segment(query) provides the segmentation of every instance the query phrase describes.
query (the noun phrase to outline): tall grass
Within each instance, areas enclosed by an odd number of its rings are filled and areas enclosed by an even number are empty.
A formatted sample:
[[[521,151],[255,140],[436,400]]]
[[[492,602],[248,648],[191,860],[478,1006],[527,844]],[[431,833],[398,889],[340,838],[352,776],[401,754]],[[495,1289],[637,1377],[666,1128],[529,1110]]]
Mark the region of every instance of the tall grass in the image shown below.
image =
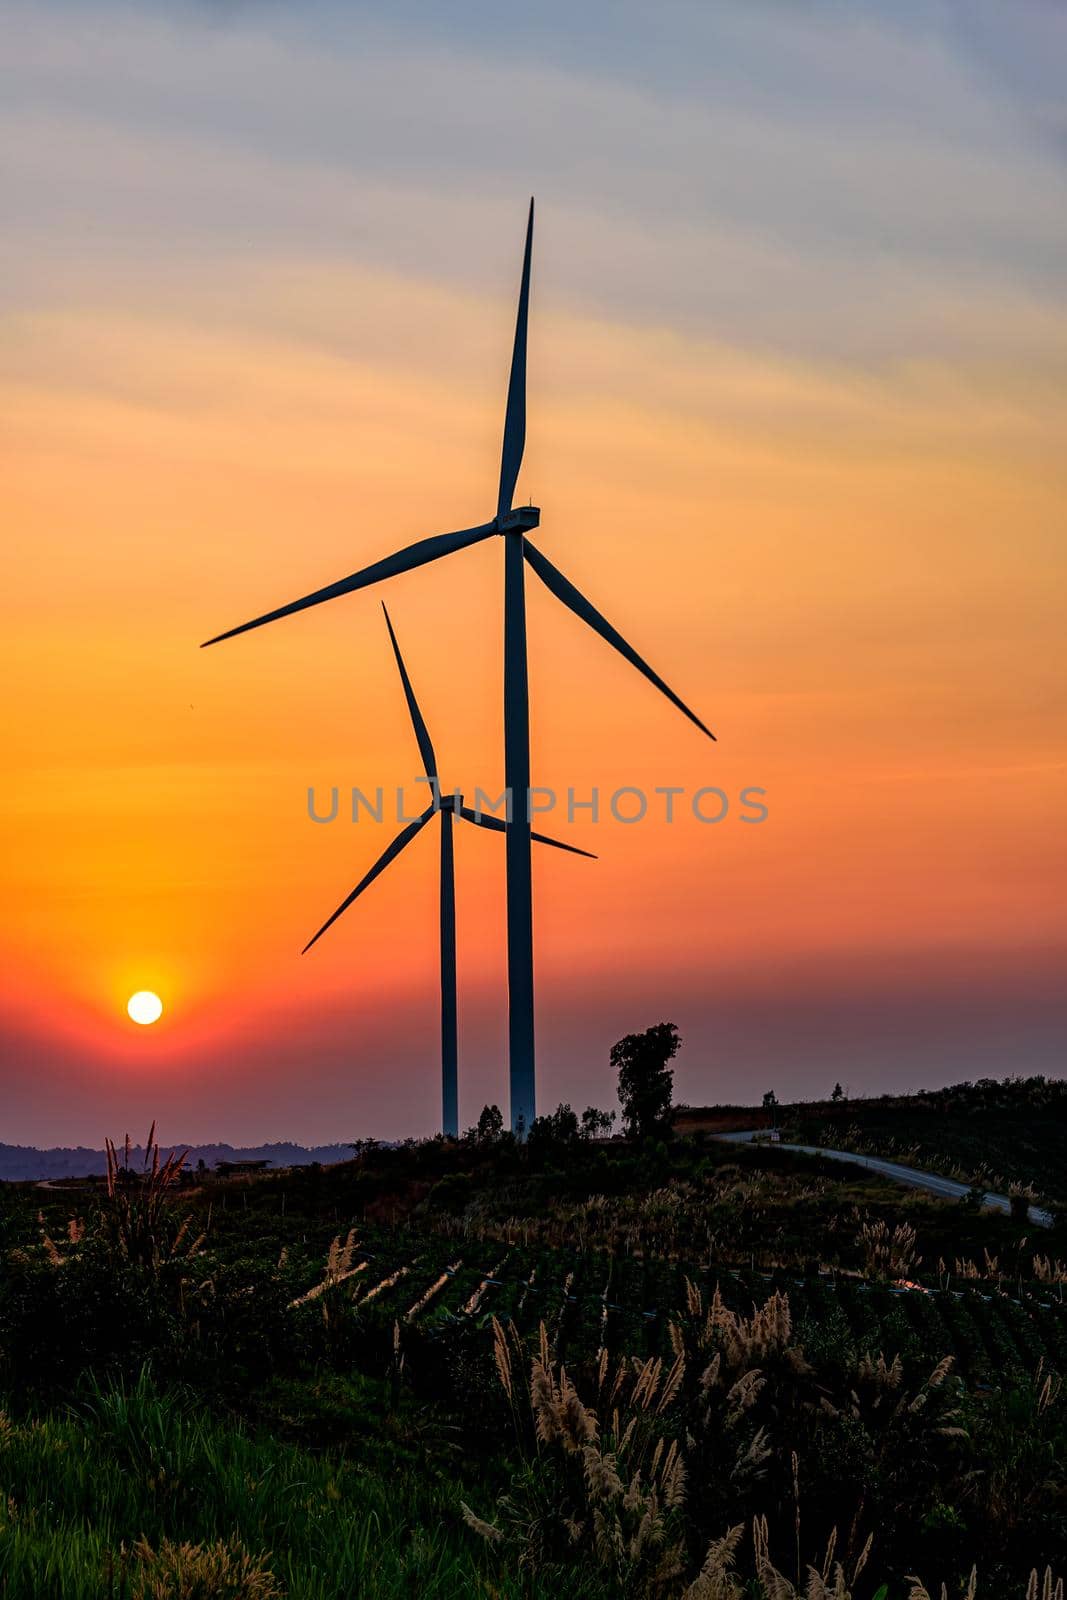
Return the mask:
[[[8,1600],[118,1600],[234,1595],[246,1600],[284,1594],[292,1600],[334,1600],[355,1595],[376,1600],[425,1595],[457,1600],[480,1595],[540,1595],[548,1588],[500,1575],[487,1585],[483,1550],[442,1495],[425,1479],[381,1460],[319,1456],[212,1417],[180,1395],[160,1393],[147,1372],[129,1387],[93,1387],[81,1404],[67,1412],[0,1425],[0,1593]]]

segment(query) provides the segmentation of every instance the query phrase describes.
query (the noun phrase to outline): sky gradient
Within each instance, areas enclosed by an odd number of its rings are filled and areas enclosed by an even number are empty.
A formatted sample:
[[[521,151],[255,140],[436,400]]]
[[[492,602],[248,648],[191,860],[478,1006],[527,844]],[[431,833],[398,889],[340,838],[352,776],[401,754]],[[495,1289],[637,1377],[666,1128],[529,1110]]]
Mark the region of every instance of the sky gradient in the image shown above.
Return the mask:
[[[431,1132],[439,1116],[435,837],[423,836],[307,958],[297,952],[379,853],[390,826],[309,821],[306,790],[405,784],[414,807],[419,766],[380,611],[386,598],[448,783],[500,793],[502,552],[497,541],[207,652],[197,642],[423,536],[491,517],[526,202],[536,192],[528,441],[518,492],[543,507],[537,542],[719,735],[713,746],[531,579],[528,602],[534,783],[607,797],[621,785],[766,790],[766,823],[612,822],[548,820],[598,862],[547,852],[534,865],[541,1107],[614,1103],[607,1050],[622,1033],[670,1018],[685,1036],[676,1090],[687,1101],[906,1088],[992,1073],[1062,1071],[1065,1014],[1064,497],[1067,15],[1046,4],[672,4],[654,7],[434,5],[1,5],[5,232],[0,289],[5,838],[0,1141],[91,1144],[159,1118],[163,1139],[335,1139]],[[503,842],[467,829],[458,838],[461,1120],[506,1097]],[[163,1023],[136,1030],[124,1002],[139,987],[163,995]]]

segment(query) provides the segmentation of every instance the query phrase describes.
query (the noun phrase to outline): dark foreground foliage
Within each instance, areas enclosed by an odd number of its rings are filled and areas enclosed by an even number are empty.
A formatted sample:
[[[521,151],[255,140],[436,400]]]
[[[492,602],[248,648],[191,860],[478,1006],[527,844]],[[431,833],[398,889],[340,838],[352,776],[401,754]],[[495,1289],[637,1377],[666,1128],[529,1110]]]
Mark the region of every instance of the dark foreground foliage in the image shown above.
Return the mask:
[[[1067,1571],[1067,1362],[1062,1225],[1036,1238],[1025,1223],[888,1187],[848,1168],[698,1140],[596,1141],[597,1124],[557,1115],[530,1148],[518,1149],[491,1116],[469,1140],[384,1149],[369,1145],[343,1166],[182,1186],[176,1169],[116,1175],[110,1187],[0,1189],[0,1595],[46,1597],[497,1595],[655,1596],[670,1600],[916,1600],[967,1595],[975,1566],[978,1600],[1057,1600],[1056,1573]]]

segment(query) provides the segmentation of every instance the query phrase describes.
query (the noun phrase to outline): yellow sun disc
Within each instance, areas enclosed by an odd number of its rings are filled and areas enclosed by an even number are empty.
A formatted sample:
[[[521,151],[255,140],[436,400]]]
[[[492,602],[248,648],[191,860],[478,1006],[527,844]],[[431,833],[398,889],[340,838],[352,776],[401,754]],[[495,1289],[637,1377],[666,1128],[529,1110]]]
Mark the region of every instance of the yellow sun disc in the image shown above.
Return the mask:
[[[160,998],[152,991],[139,991],[130,997],[127,1004],[127,1011],[133,1021],[142,1025],[148,1025],[157,1021],[162,1013],[163,1007]]]

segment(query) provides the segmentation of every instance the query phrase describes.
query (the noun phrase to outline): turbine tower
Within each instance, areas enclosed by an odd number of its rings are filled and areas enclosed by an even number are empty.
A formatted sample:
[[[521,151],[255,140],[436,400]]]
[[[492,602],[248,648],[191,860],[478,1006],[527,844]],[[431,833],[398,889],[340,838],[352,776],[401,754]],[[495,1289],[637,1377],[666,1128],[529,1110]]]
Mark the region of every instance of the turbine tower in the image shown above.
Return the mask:
[[[549,590],[636,668],[710,739],[710,730],[587,599],[527,538],[540,522],[539,507],[512,507],[525,444],[526,420],[526,358],[534,203],[531,199],[523,259],[517,319],[506,408],[496,515],[491,521],[462,530],[430,536],[326,586],[206,641],[208,646],[413,569],[499,534],[505,538],[504,653],[505,780],[510,802],[512,823],[506,840],[510,1111],[512,1128],[523,1135],[536,1115],[531,867],[529,713],[525,615],[525,564],[529,565]]]
[[[426,780],[433,790],[433,802],[423,813],[403,828],[347,897],[312,937],[301,953],[306,954],[322,936],[438,813],[441,825],[440,883],[440,965],[442,1088],[442,1132],[455,1138],[459,1134],[455,885],[453,835],[453,817],[493,831],[511,833],[507,823],[492,815],[464,805],[459,791],[442,793],[434,748],[408,673],[387,608],[382,606]],[[595,860],[591,853],[533,831],[532,840]]]

